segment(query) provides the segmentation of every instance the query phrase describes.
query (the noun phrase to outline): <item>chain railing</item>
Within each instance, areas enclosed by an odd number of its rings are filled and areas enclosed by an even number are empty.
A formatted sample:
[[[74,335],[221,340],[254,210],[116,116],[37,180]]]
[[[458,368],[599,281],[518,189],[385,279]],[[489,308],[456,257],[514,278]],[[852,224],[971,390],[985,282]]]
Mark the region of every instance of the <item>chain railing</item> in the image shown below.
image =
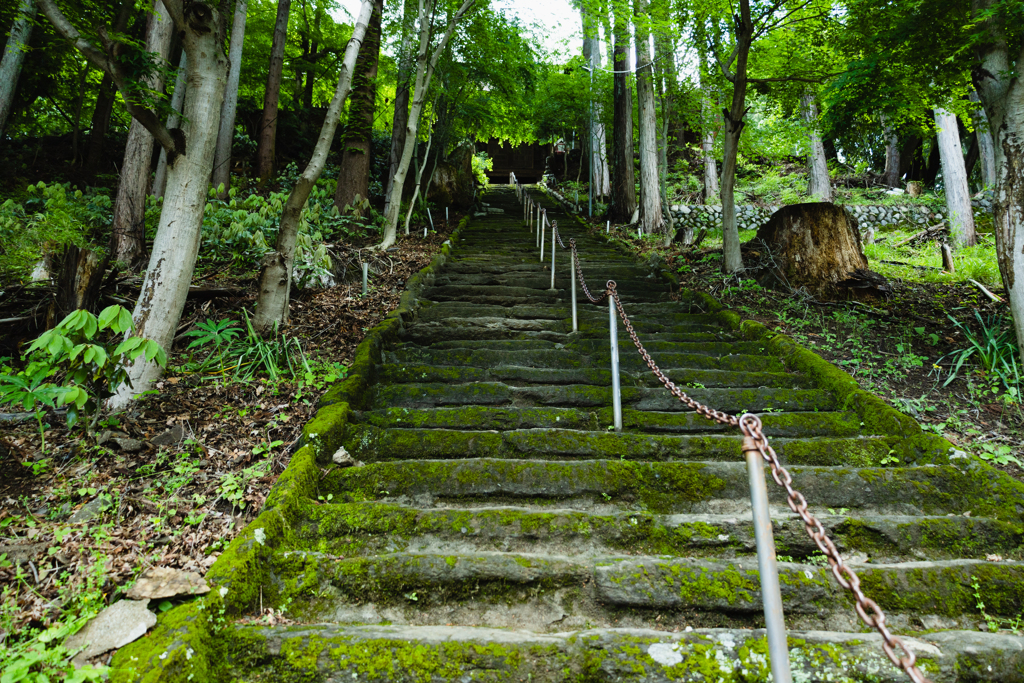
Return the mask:
[[[865,625],[876,630],[883,639],[882,648],[890,661],[904,672],[915,683],[931,683],[916,665],[916,656],[899,637],[891,633],[886,624],[886,617],[880,606],[862,591],[858,575],[844,560],[822,524],[809,510],[806,498],[792,486],[792,476],[782,464],[764,432],[760,417],[749,412],[737,417],[701,403],[684,392],[662,371],[641,342],[619,296],[616,281],[608,280],[604,291],[597,297],[591,293],[583,273],[575,238],[570,238],[568,247],[572,260],[570,275],[572,281],[573,331],[577,331],[575,285],[577,280],[588,301],[596,305],[608,300],[610,312],[613,407],[617,429],[621,429],[621,406],[618,395],[618,357],[616,317],[620,318],[639,355],[662,385],[681,402],[699,415],[724,425],[739,428],[743,435],[742,449],[748,463],[762,590],[770,652],[780,654],[771,658],[773,678],[777,683],[787,683],[791,681],[781,599],[764,476],[764,463],[768,465],[774,481],[786,491],[788,507],[801,519],[809,536],[826,558],[832,574],[839,585],[853,596],[855,612]],[[528,216],[526,203],[536,204],[512,174],[517,195],[524,203],[524,215]],[[551,221],[553,252],[556,244],[567,250],[560,234],[557,221]],[[554,285],[554,257],[552,252],[552,289]],[[538,239],[543,226],[543,221],[538,231]],[[546,212],[539,214],[546,219]]]

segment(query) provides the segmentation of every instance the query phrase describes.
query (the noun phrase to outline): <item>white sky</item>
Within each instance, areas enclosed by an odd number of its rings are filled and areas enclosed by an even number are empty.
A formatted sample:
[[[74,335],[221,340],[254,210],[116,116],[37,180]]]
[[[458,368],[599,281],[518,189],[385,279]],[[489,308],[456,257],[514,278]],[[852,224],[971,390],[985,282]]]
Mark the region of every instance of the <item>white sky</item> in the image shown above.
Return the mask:
[[[493,6],[503,13],[517,15],[525,25],[532,27],[536,35],[543,37],[541,43],[548,52],[560,52],[567,56],[580,53],[582,49],[581,27],[579,13],[573,10],[568,0],[493,0]],[[343,10],[335,20],[350,22],[353,19],[345,17],[345,11],[352,18],[359,12],[360,0],[338,0]]]

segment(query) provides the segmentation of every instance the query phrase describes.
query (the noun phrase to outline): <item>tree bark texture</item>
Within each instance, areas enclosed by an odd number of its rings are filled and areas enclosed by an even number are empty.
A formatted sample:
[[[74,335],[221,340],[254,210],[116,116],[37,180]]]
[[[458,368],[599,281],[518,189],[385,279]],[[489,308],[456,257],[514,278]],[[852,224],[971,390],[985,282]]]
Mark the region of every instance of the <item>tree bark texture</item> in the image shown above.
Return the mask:
[[[25,54],[28,49],[28,45],[33,27],[33,19],[37,9],[34,0],[21,0],[18,13],[10,32],[0,64],[0,143],[4,138],[4,132],[11,109]]]
[[[145,198],[150,176],[154,142],[153,135],[138,121],[133,119],[130,125],[113,213],[112,229],[109,246],[111,260],[125,264],[133,271],[137,271],[143,264],[145,257]],[[147,52],[158,54],[161,61],[166,63],[170,51],[173,26],[169,13],[161,0],[156,0],[148,20],[146,44]],[[162,72],[158,71],[145,83],[146,87],[154,91],[162,91],[163,85]]]
[[[434,8],[433,0],[420,0],[419,11],[420,38],[416,61],[416,75],[411,108],[408,119],[405,143],[399,167],[395,173],[385,216],[384,236],[380,248],[385,249],[393,245],[397,238],[397,229],[402,193],[417,138],[419,119],[426,102],[427,92],[436,66],[452,35],[458,22],[473,5],[476,0],[466,0],[451,19],[445,32],[432,54],[429,54],[431,39],[431,27]]]
[[[215,153],[212,183],[215,188],[224,187],[218,194],[219,199],[227,199],[231,180],[232,145],[234,136],[241,63],[247,16],[247,0],[235,0],[235,6],[228,57],[229,63],[228,80],[226,86]]]
[[[890,126],[884,126],[884,135],[886,142],[885,168],[883,178],[885,185],[891,188],[898,187],[901,176],[900,169],[901,168],[900,151],[897,136]]]
[[[661,104],[661,120],[658,126],[658,164],[660,201],[664,212],[666,247],[670,244],[675,232],[673,215],[669,209],[668,186],[670,135],[671,123],[675,117],[677,87],[674,55],[676,47],[674,37],[663,30],[659,30],[654,37],[655,66],[658,79],[658,92]],[[652,15],[663,25],[668,22],[668,6],[666,2],[656,2],[652,8]]]
[[[181,137],[184,141],[169,158],[166,192],[156,235],[141,291],[133,315],[136,335],[156,341],[170,356],[171,346],[185,303],[199,250],[202,221],[212,167],[227,74],[227,59],[223,49],[225,19],[215,8],[197,3],[188,4],[165,0],[188,55],[187,64],[188,89],[184,101]],[[141,357],[129,369],[130,386],[124,385],[110,401],[110,406],[116,409],[125,406],[133,397],[146,390],[161,374],[160,366]]]
[[[81,309],[93,309],[98,299],[100,289],[108,260],[101,252],[69,245],[57,259],[54,268],[57,284],[53,306],[52,320],[55,324],[74,311]]]
[[[935,119],[938,130],[938,144],[940,152],[947,207],[949,229],[954,248],[976,245],[976,238],[968,179],[962,152],[962,147],[956,117],[944,109],[935,108]]]
[[[387,215],[390,207],[394,178],[397,173],[405,145],[405,139],[408,121],[413,59],[412,41],[414,33],[413,28],[415,18],[413,0],[406,0],[402,26],[402,34],[392,126],[392,133],[389,157],[389,169],[385,191],[385,201],[384,214]]]
[[[342,160],[334,200],[335,205],[339,211],[356,202],[357,198],[368,199],[372,150],[372,139],[383,5],[383,0],[374,0],[372,14],[354,68],[348,117],[342,145]]]
[[[994,218],[997,257],[1004,285],[1009,295],[1010,307],[1019,348],[1024,349],[1024,234],[1024,80],[1016,72],[1024,62],[1024,47],[1019,44],[1012,54],[1008,45],[1008,31],[998,11],[981,20],[984,37],[977,47],[977,63],[972,74],[975,87],[984,106],[992,133],[995,153]],[[972,8],[976,15],[992,8],[997,0],[973,0]]]
[[[868,269],[868,260],[861,250],[859,237],[843,207],[821,202],[785,206],[774,214],[759,230],[749,249],[760,254],[762,267],[757,268],[756,278],[762,286],[791,291],[803,288],[816,295],[830,297],[836,293],[836,285],[858,271]]]
[[[728,274],[740,271],[743,265],[738,232],[734,192],[739,140],[744,126],[743,119],[746,113],[745,96],[748,85],[747,66],[749,52],[753,39],[753,28],[748,0],[740,0],[740,14],[735,17],[735,70],[731,74],[726,65],[722,64],[724,75],[734,84],[730,110],[724,110],[723,167],[721,177],[721,196],[723,220],[723,271]]]
[[[629,221],[637,208],[636,198],[633,147],[632,96],[629,82],[630,58],[630,36],[628,15],[623,9],[616,7],[614,18],[613,115],[612,196],[610,215],[611,219],[621,222]]]
[[[718,98],[714,97],[707,84],[702,83],[701,88],[701,147],[703,159],[703,186],[704,190],[703,197],[704,204],[712,204],[718,200],[720,190],[718,166],[714,154],[714,144],[717,131],[721,126],[717,119],[716,104],[718,104]],[[701,74],[703,79],[704,69],[702,64]]]
[[[364,0],[351,38],[346,48],[336,91],[328,109],[318,140],[311,158],[288,198],[283,209],[280,228],[274,251],[264,257],[256,309],[253,320],[254,329],[262,335],[287,322],[291,279],[299,224],[310,193],[323,171],[337,127],[343,105],[350,92],[357,58],[373,13],[380,1]]]
[[[594,199],[610,195],[610,174],[608,165],[604,125],[601,121],[601,112],[593,90],[591,94],[589,127],[590,153],[589,161],[592,169],[593,191]],[[597,29],[597,24],[592,15],[585,6],[581,6],[581,14],[584,35],[583,46],[583,57],[592,70],[590,80],[592,85],[594,73],[601,67],[601,59]]]
[[[637,68],[637,88],[639,128],[640,174],[640,221],[642,231],[647,234],[660,234],[665,226],[661,203],[658,161],[657,132],[657,121],[654,74],[650,44],[649,18],[647,14],[647,0],[636,0],[635,44],[638,63]]]
[[[187,88],[187,55],[183,49],[179,62],[173,94],[170,103],[171,111],[166,124],[168,129],[176,128],[180,121],[180,113],[182,109]],[[164,197],[167,178],[167,150],[161,146],[151,194],[155,197]]]
[[[831,187],[824,147],[817,129],[818,110],[812,93],[805,93],[802,97],[802,106],[804,118],[808,128],[809,138],[808,171],[808,195],[821,201],[830,202],[832,198]]]
[[[977,135],[978,152],[981,165],[982,184],[986,188],[994,187],[996,175],[996,156],[993,142],[992,131],[984,107],[973,114],[974,125]],[[972,91],[969,98],[978,103],[979,99],[977,92]]]
[[[257,175],[261,184],[267,183],[272,177],[274,172],[276,133],[279,99],[282,77],[284,52],[287,39],[287,29],[291,0],[278,0],[277,14],[269,63],[269,70],[259,131],[257,151]]]

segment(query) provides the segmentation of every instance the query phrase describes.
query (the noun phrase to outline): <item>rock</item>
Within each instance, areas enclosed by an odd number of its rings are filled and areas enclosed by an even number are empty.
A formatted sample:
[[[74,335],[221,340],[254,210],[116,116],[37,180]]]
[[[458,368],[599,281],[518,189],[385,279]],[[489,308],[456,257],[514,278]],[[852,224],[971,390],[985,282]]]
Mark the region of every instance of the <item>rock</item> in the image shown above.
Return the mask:
[[[210,589],[204,578],[197,573],[170,568],[154,567],[143,573],[126,596],[132,599],[159,599],[185,595],[200,595],[208,593]]]
[[[184,437],[184,430],[181,424],[176,424],[168,430],[150,439],[151,443],[158,446],[167,446],[179,443]]]
[[[102,445],[111,441],[112,440],[120,438],[128,438],[128,434],[120,431],[105,430],[97,436],[96,441],[97,445]]]
[[[116,443],[121,450],[127,452],[136,452],[142,450],[144,446],[143,442],[137,439],[131,438],[114,438],[112,442]]]
[[[51,544],[44,542],[42,543],[16,544],[8,545],[0,545],[0,556],[6,556],[7,560],[17,565],[21,565],[33,559],[45,551]]]
[[[443,161],[437,164],[426,198],[440,206],[450,206],[454,208],[467,209],[473,205],[475,194],[475,177],[472,170],[472,160],[474,149],[473,144],[463,144],[458,147]],[[485,206],[484,212],[475,215],[487,215],[488,211]]]
[[[685,205],[681,205],[679,209],[681,213],[686,215],[690,214],[692,210],[689,206]]]
[[[88,660],[110,650],[122,647],[144,635],[157,621],[156,616],[146,608],[150,600],[122,600],[106,608],[77,633],[69,637],[65,642],[65,647],[71,651],[82,649],[71,661],[78,667],[85,665]]]
[[[72,524],[78,524],[90,522],[97,518],[101,515],[103,510],[110,503],[109,498],[102,496],[98,496],[90,501],[74,512],[68,521]]]
[[[350,467],[359,464],[343,446],[340,446],[332,457],[332,461],[336,464],[342,467]]]

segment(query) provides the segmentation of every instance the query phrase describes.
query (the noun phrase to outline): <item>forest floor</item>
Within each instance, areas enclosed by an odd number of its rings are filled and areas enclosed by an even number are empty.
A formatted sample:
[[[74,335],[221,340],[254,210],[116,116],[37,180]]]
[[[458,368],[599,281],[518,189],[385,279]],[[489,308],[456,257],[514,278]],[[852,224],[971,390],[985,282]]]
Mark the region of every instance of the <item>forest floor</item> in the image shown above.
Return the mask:
[[[938,243],[913,241],[897,249],[868,247],[868,253],[906,264],[933,264],[917,268],[869,258],[869,267],[887,277],[894,291],[888,297],[862,301],[818,301],[810,297],[761,288],[753,279],[723,276],[720,269],[722,242],[706,242],[704,248],[663,247],[650,239],[639,239],[628,230],[619,230],[616,238],[646,259],[658,255],[679,278],[682,287],[706,292],[748,319],[752,319],[789,336],[850,373],[863,389],[874,393],[958,447],[973,452],[1014,477],[1024,480],[1024,418],[1018,377],[1003,378],[982,368],[977,351],[955,372],[961,352],[976,343],[1005,359],[1017,358],[1007,303],[992,301],[969,279],[972,273],[949,276],[938,272]],[[916,234],[908,229],[885,233],[883,244],[898,244]],[[753,238],[755,231],[742,231],[741,242]],[[1005,300],[1005,293],[995,288],[996,295]]]
[[[371,252],[370,292],[363,297],[360,282],[294,294],[286,335],[299,340],[303,353],[293,356],[298,371],[273,380],[264,375],[237,381],[228,367],[196,372],[198,363],[186,346],[191,339],[179,336],[165,376],[133,411],[104,418],[93,433],[68,429],[60,416],[52,413],[45,418],[45,446],[35,419],[5,421],[0,439],[0,587],[0,661],[6,646],[20,662],[37,656],[25,649],[53,634],[55,644],[100,609],[119,600],[141,572],[155,566],[204,573],[227,544],[258,513],[277,475],[286,467],[305,423],[314,414],[319,396],[332,381],[343,376],[364,333],[397,308],[406,280],[434,258],[461,216],[427,237],[406,237],[385,254]],[[247,278],[225,276],[214,284],[243,289],[244,296],[187,304],[179,332],[206,321],[231,321],[244,330],[243,310],[252,310],[257,285],[250,272]],[[67,654],[51,645],[43,655],[56,672]],[[157,609],[169,609],[172,603],[165,601]]]

